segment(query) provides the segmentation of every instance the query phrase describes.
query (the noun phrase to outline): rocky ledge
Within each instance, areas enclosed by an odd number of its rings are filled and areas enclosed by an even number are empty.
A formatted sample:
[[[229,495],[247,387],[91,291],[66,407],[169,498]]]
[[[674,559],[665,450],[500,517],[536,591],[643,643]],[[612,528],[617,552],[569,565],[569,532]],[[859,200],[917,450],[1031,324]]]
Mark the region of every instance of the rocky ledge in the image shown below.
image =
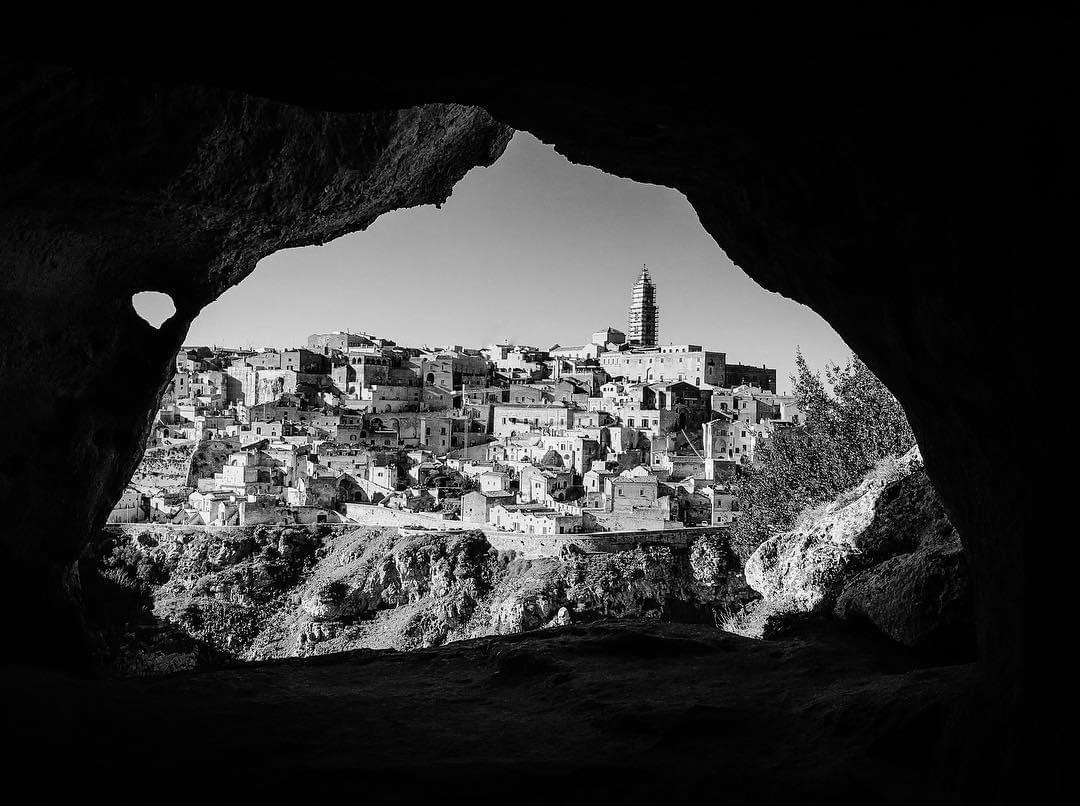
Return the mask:
[[[513,802],[666,802],[689,795],[770,804],[797,793],[801,803],[936,803],[937,747],[954,699],[972,683],[969,666],[920,667],[910,651],[871,633],[835,632],[836,625],[822,624],[777,641],[757,641],[726,634],[710,626],[636,621],[569,626],[508,636],[487,637],[414,652],[370,651],[258,663],[210,672],[123,680],[76,680],[7,668],[4,683],[19,694],[5,719],[8,731],[21,738],[8,753],[9,764],[29,775],[61,763],[85,787],[118,787],[116,776],[99,773],[121,766],[125,790],[149,784],[148,792],[181,785],[214,792],[237,789],[249,797],[261,790],[299,784],[310,794],[333,790],[383,802],[454,802],[475,797]]]
[[[967,659],[974,654],[974,623],[967,562],[959,539],[924,469],[917,447],[902,457],[885,459],[855,487],[826,505],[805,513],[793,529],[770,537],[746,560],[745,581],[761,596],[732,617],[727,624],[732,630],[748,636],[765,637],[798,615],[829,613],[843,620],[866,622],[901,644],[934,655]]]
[[[753,595],[742,581],[741,568],[720,537],[701,538],[690,550],[650,544],[621,552],[589,553],[571,548],[559,556],[529,559],[493,549],[481,531],[401,535],[391,528],[307,527],[196,528],[116,527],[104,533],[84,559],[82,572],[89,606],[109,665],[122,674],[149,674],[214,667],[232,662],[318,655],[361,649],[421,649],[488,635],[508,634],[608,618],[649,618],[714,624],[714,609],[739,606]]]

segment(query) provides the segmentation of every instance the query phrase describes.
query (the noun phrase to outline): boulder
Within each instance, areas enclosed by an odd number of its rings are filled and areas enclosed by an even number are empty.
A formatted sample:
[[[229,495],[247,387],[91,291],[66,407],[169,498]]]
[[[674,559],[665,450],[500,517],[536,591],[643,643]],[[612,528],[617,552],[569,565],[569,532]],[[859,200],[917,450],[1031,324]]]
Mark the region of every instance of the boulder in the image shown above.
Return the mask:
[[[953,649],[965,654],[972,646],[973,626],[967,564],[962,546],[921,464],[917,447],[901,458],[884,461],[857,486],[826,505],[804,515],[796,528],[768,539],[750,556],[745,567],[745,580],[762,598],[760,612],[782,620],[785,615],[829,611],[841,618],[868,622],[897,642],[916,649],[935,651]],[[762,619],[741,619],[755,624]]]
[[[846,586],[837,599],[834,611],[842,619],[865,619],[897,642],[913,648],[933,652],[964,650],[970,651],[974,632],[966,559],[958,538],[921,548],[914,552],[896,556],[860,573]]]
[[[784,601],[797,611],[810,612],[836,596],[848,575],[886,553],[879,531],[870,529],[877,515],[878,501],[891,485],[907,477],[922,463],[915,447],[898,460],[886,460],[865,477],[858,486],[825,505],[805,514],[794,529],[773,536],[762,543],[747,560],[744,571],[747,584],[767,600]]]

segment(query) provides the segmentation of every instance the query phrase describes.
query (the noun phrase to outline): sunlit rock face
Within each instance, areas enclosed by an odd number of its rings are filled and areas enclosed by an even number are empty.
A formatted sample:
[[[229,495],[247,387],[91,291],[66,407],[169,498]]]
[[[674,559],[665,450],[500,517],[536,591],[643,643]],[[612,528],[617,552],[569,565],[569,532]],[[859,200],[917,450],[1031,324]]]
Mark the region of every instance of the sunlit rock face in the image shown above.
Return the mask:
[[[526,559],[492,547],[482,532],[460,531],[399,536],[396,529],[341,525],[301,527],[269,526],[213,528],[140,525],[127,531],[114,526],[96,537],[80,563],[86,609],[103,658],[113,674],[135,676],[186,669],[206,669],[239,662],[314,656],[364,649],[417,650],[490,635],[507,635],[574,623],[645,618],[714,624],[714,612],[734,610],[752,596],[737,570],[715,561],[700,562],[717,547],[644,546],[613,553],[588,553],[575,547],[553,556]]]
[[[917,447],[901,457],[886,457],[857,485],[826,504],[804,513],[793,529],[769,537],[747,560],[744,573],[748,585],[763,597],[745,610],[743,634],[759,635],[768,632],[770,625],[794,614],[831,612],[843,619],[867,623],[902,644],[942,659],[965,658],[970,654],[973,632],[967,564],[958,537],[924,471]]]

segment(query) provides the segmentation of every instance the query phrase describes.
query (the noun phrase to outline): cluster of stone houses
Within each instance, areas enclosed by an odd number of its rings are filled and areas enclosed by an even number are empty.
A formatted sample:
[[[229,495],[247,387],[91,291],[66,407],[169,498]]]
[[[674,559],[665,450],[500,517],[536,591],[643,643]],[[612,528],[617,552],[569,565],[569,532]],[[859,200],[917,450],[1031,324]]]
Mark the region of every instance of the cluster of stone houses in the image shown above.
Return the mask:
[[[127,492],[112,515],[115,520],[148,518],[186,523],[226,524],[313,519],[337,520],[371,507],[440,512],[478,527],[543,535],[620,528],[661,529],[691,523],[728,523],[738,512],[730,486],[738,467],[754,461],[755,447],[777,427],[798,423],[801,415],[793,398],[776,394],[776,370],[727,362],[725,354],[693,345],[649,345],[609,327],[592,334],[587,344],[546,349],[506,343],[480,349],[407,347],[367,334],[339,332],[311,335],[303,348],[262,351],[191,347],[177,353],[175,374],[148,437],[148,446],[190,445],[199,448],[189,491],[163,491],[154,507]],[[631,322],[650,322],[654,334],[657,314],[645,312]]]

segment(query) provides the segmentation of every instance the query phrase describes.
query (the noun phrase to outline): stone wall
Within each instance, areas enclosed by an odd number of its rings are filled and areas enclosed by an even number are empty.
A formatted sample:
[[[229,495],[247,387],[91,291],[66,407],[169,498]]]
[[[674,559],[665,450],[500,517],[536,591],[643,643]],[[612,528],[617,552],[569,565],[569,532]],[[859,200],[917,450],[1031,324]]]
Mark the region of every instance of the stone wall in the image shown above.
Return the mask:
[[[682,524],[678,521],[663,520],[655,516],[656,510],[645,510],[654,516],[646,515],[636,515],[631,512],[627,513],[595,511],[590,510],[589,514],[593,517],[596,531],[620,532],[625,531],[658,531],[682,528]]]
[[[436,514],[411,512],[372,505],[349,503],[346,505],[346,518],[355,524],[374,526],[420,526],[442,531],[457,530],[473,527],[460,521],[446,521]]]
[[[631,531],[541,536],[502,532],[485,531],[488,542],[499,551],[513,551],[526,558],[557,556],[571,545],[588,553],[627,551],[641,545],[663,545],[677,547],[690,547],[698,538],[711,534],[723,534],[725,529],[713,527],[691,527],[661,531]]]
[[[591,553],[626,551],[641,545],[662,545],[687,548],[700,537],[711,534],[722,534],[726,530],[716,527],[689,527],[662,531],[632,531],[542,536],[482,530],[491,546],[500,551],[513,551],[526,558],[557,556],[570,545]],[[444,521],[430,514],[408,512],[364,505],[349,505],[363,507],[365,520],[346,523],[318,524],[288,524],[289,528],[324,528],[335,534],[343,534],[364,526],[414,526],[427,527],[434,531],[476,530],[474,526],[457,521]],[[250,533],[254,526],[216,526],[194,525],[177,526],[168,524],[107,524],[104,530],[135,537],[144,534],[214,534],[219,536],[240,537]]]
[[[103,531],[133,538],[145,534],[175,537],[179,535],[199,535],[204,534],[227,538],[241,538],[251,535],[256,526],[223,526],[189,525],[180,526],[168,524],[140,523],[126,523],[124,524],[108,524],[103,527]],[[298,529],[321,529],[330,534],[344,534],[357,529],[357,524],[290,524],[283,528]]]
[[[243,525],[252,526],[261,524],[274,525],[282,524],[287,525],[305,525],[318,523],[319,517],[324,517],[326,523],[342,523],[346,520],[341,514],[333,510],[314,506],[255,506],[248,504],[244,511]]]

